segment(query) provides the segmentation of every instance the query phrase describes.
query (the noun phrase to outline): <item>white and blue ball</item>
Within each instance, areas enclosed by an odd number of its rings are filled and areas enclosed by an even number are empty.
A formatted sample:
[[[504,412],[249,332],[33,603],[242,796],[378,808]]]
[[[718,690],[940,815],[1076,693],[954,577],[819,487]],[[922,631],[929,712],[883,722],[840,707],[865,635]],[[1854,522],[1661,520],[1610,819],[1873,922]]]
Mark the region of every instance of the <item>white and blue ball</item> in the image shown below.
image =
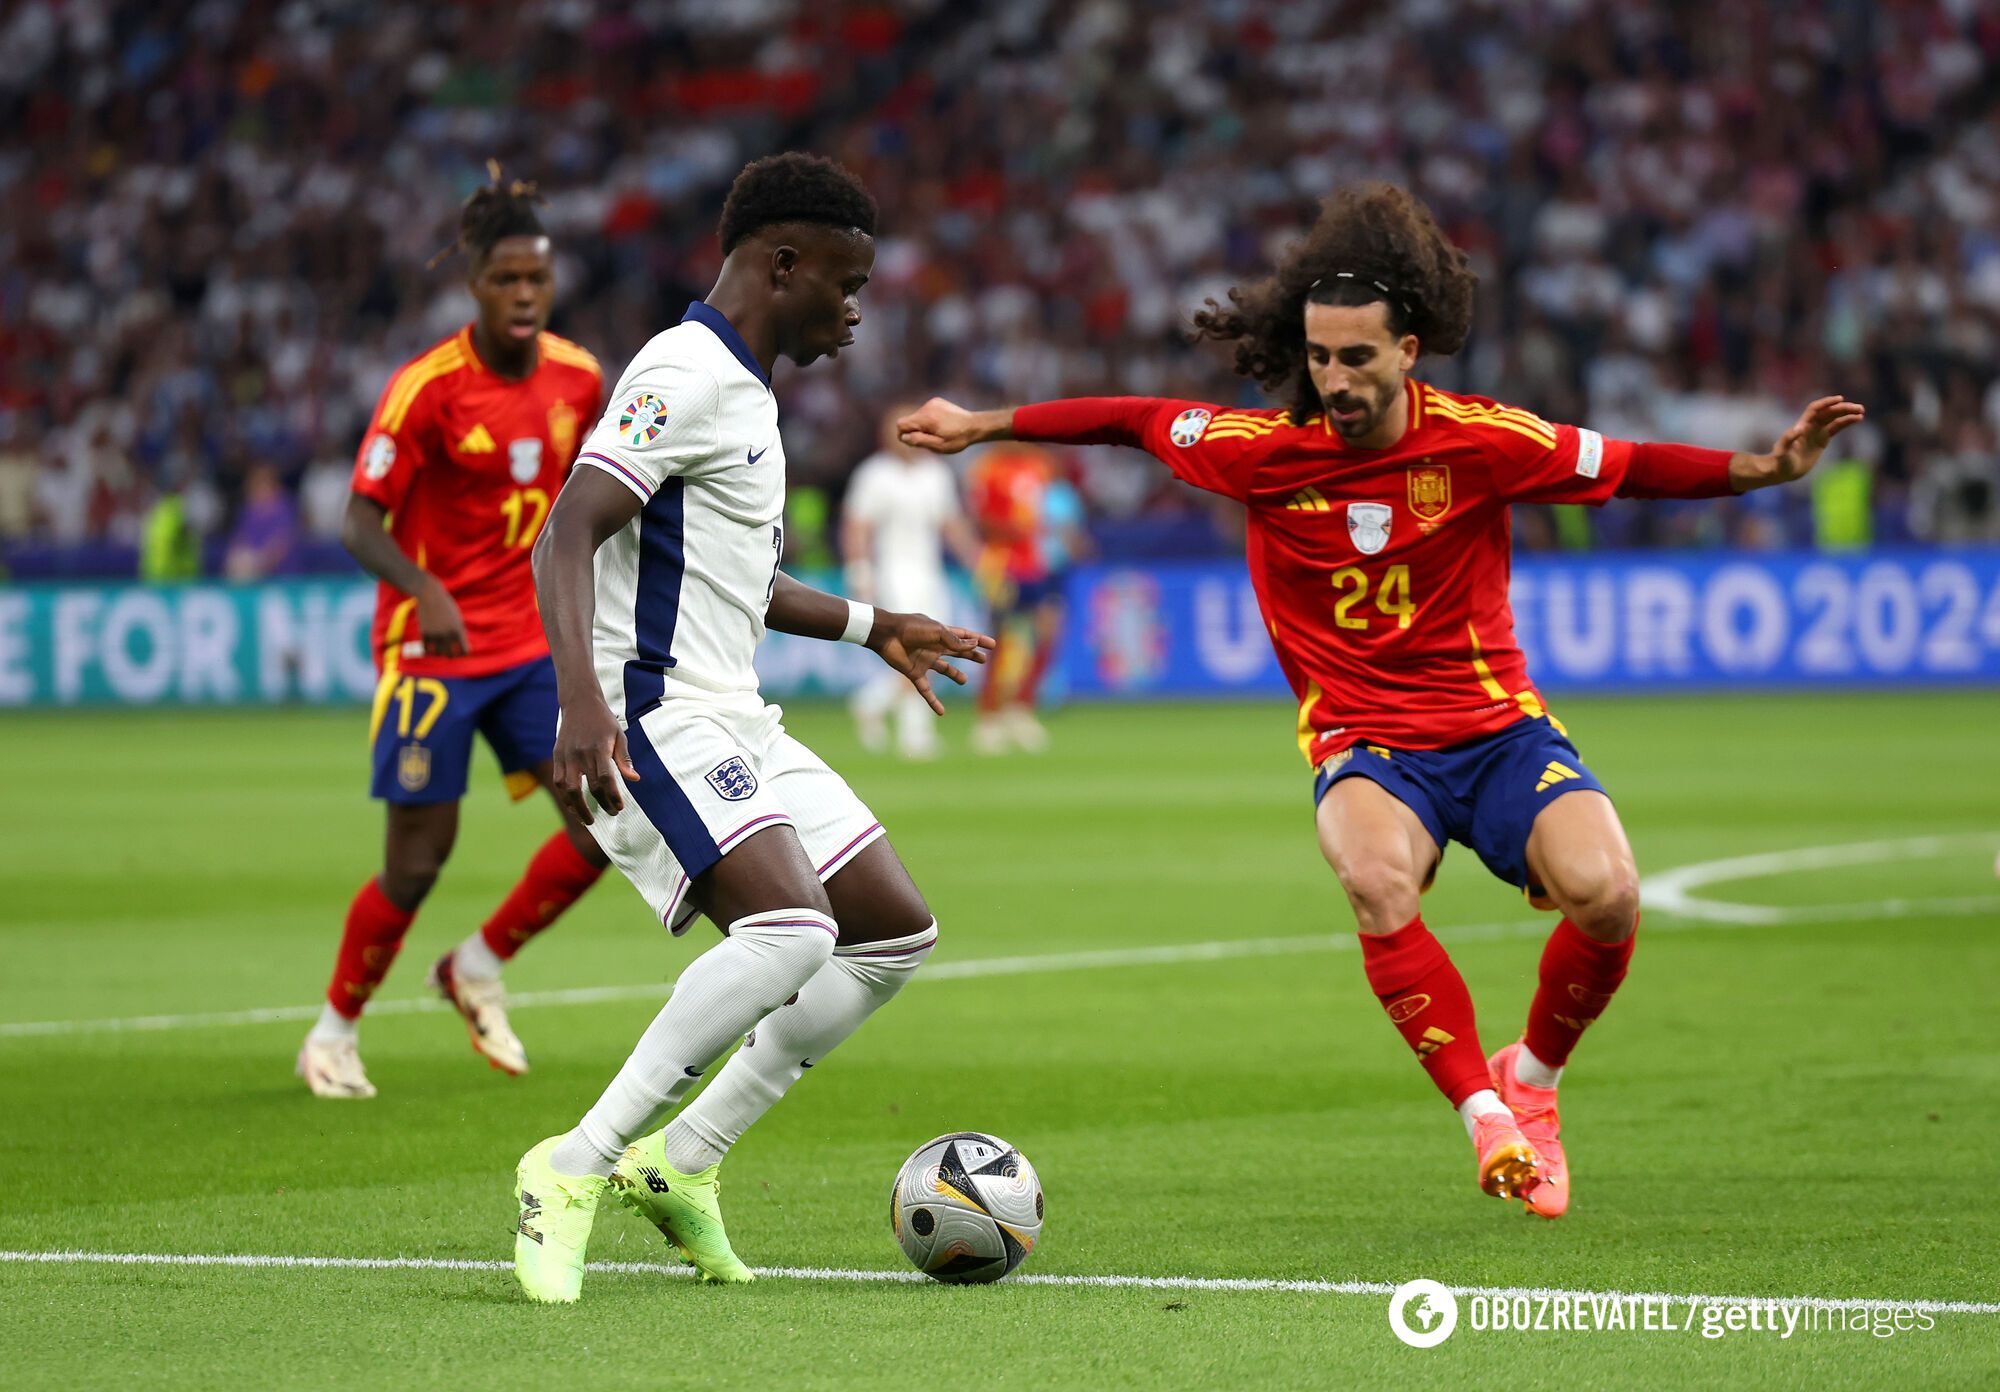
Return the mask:
[[[983,1132],[957,1132],[935,1138],[913,1153],[898,1172],[892,1191],[891,1218],[896,1237],[912,1263],[927,1275],[947,1283],[984,1283],[1000,1280],[1023,1261],[1039,1239],[1044,1209],[1042,1188],[1032,1164],[1005,1140]]]

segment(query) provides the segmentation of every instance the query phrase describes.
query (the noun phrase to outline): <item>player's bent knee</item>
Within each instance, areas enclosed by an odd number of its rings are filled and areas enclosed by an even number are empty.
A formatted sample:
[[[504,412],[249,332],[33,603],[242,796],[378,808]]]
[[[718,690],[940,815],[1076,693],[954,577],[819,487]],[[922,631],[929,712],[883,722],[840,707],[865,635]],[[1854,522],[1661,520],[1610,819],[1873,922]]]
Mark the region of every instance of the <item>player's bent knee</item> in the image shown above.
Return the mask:
[[[1557,897],[1566,915],[1587,937],[1606,942],[1619,942],[1632,935],[1636,928],[1640,903],[1640,890],[1636,869],[1627,861],[1606,866],[1599,872],[1562,885]]]
[[[773,998],[763,1008],[774,1010],[794,994],[830,960],[838,940],[838,927],[829,915],[809,908],[785,908],[749,915],[731,922],[727,931],[731,942],[748,947],[762,959]]]
[[[936,921],[920,898],[913,903],[899,902],[884,906],[872,906],[866,912],[840,914],[840,947],[854,947],[910,940],[936,931]]]
[[[835,949],[834,960],[852,970],[863,971],[872,977],[900,987],[929,957],[937,945],[939,935],[936,918],[927,918],[922,927],[908,935],[853,942],[842,941]]]
[[[1419,902],[1419,884],[1416,876],[1405,868],[1378,863],[1350,867],[1340,872],[1341,883],[1355,913],[1360,931],[1370,933],[1392,932],[1417,915]]]
[[[405,910],[413,910],[424,900],[435,886],[446,857],[427,848],[417,848],[400,852],[390,857],[380,878],[381,886],[386,897]]]

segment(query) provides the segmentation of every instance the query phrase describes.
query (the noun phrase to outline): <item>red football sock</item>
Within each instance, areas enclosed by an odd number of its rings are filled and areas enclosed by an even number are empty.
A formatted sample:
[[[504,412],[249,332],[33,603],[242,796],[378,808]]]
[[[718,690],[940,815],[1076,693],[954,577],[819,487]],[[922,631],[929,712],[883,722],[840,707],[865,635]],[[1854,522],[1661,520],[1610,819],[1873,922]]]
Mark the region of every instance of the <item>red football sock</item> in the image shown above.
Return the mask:
[[[1539,983],[1527,1020],[1526,1047],[1537,1059],[1553,1068],[1564,1065],[1585,1029],[1602,1013],[1626,975],[1637,934],[1615,944],[1593,940],[1564,917],[1551,934],[1540,961]]]
[[[388,899],[373,876],[361,888],[349,907],[334,970],[327,991],[327,1000],[344,1018],[357,1019],[393,963],[416,912],[401,909]]]
[[[1388,1012],[1390,1020],[1416,1052],[1433,1082],[1455,1107],[1476,1092],[1492,1087],[1486,1060],[1477,1037],[1472,999],[1460,973],[1419,916],[1394,933],[1359,935],[1368,982]]]
[[[1030,660],[1017,697],[1020,704],[1032,710],[1036,703],[1040,686],[1049,668],[1054,643],[1038,643]]]
[[[485,944],[503,961],[511,958],[523,944],[544,930],[599,879],[603,868],[586,860],[564,832],[558,832],[540,847],[530,861],[522,877],[480,931]]]
[[[999,711],[1003,692],[1001,671],[1002,655],[1008,651],[1006,645],[1009,641],[1003,633],[986,666],[985,675],[976,702],[976,709],[981,716],[991,716]]]

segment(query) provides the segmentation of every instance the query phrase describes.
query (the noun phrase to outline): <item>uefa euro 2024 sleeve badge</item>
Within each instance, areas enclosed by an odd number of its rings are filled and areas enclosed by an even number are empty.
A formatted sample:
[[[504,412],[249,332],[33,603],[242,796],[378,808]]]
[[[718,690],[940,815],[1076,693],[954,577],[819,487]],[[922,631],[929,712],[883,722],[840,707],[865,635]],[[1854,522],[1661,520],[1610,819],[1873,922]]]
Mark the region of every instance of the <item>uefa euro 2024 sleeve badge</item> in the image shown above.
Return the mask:
[[[1170,425],[1170,438],[1176,446],[1184,448],[1191,446],[1200,440],[1211,422],[1211,414],[1207,409],[1191,408],[1179,414]]]
[[[1388,543],[1392,514],[1391,506],[1377,503],[1349,503],[1347,507],[1347,522],[1350,535],[1356,547],[1363,555],[1378,554]]]
[[[652,392],[639,392],[621,408],[618,427],[619,438],[627,445],[636,447],[649,444],[661,434],[668,411],[666,402]]]

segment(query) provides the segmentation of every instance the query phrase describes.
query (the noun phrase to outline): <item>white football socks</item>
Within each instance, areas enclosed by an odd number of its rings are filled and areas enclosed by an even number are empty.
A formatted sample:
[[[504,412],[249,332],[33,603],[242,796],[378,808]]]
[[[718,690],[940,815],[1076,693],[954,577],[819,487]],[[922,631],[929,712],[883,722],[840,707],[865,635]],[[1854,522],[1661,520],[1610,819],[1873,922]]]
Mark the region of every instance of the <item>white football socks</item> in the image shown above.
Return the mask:
[[[835,948],[832,957],[800,991],[796,1000],[763,1018],[709,1086],[669,1124],[664,1135],[668,1163],[685,1175],[697,1172],[719,1161],[744,1132],[783,1097],[790,1087],[900,991],[932,952],[938,938],[935,918],[924,930],[903,938]]]
[[[309,1038],[323,1041],[354,1040],[358,1039],[358,1018],[351,1019],[341,1014],[329,1003],[324,1003],[318,1019],[309,1031]]]
[[[1553,1089],[1557,1086],[1565,1068],[1560,1065],[1551,1066],[1543,1062],[1531,1053],[1524,1041],[1518,1049],[1515,1067],[1516,1075],[1520,1082],[1532,1087]]]
[[[871,681],[856,690],[851,700],[851,709],[858,719],[880,721],[885,720],[902,692],[909,689],[906,679],[894,672],[888,672],[884,678]]]
[[[1511,1121],[1512,1111],[1499,1099],[1496,1092],[1491,1089],[1482,1089],[1469,1097],[1459,1105],[1458,1110],[1469,1137],[1474,1135],[1476,1119],[1480,1116],[1493,1113],[1505,1114]]]
[[[453,953],[452,970],[459,979],[482,982],[498,981],[502,974],[504,963],[486,942],[482,931],[475,931],[457,946]]]
[[[703,1073],[738,1037],[808,984],[832,955],[838,929],[828,916],[808,909],[783,909],[741,918],[730,925],[727,938],[694,961],[679,977],[671,995],[604,1094],[554,1150],[550,1161],[560,1173],[608,1176],[625,1147],[652,1129],[659,1117],[691,1089]]]

